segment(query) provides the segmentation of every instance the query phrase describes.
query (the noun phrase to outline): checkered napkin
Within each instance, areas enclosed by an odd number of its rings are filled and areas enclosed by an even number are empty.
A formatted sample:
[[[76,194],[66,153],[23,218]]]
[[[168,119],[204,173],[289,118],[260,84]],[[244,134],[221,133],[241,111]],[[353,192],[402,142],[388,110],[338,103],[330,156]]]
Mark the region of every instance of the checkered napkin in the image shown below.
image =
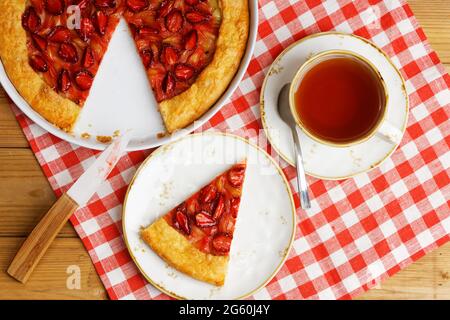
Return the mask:
[[[336,182],[308,178],[311,187],[312,209],[307,212],[297,209],[298,223],[295,241],[286,263],[273,280],[252,297],[258,299],[342,299],[355,297],[400,270],[450,239],[449,181],[450,145],[450,78],[429,45],[410,8],[403,0],[328,0],[288,0],[271,1],[261,0],[259,14],[260,24],[254,57],[240,86],[228,103],[203,129],[235,130],[244,129],[254,132],[261,129],[259,98],[261,85],[271,63],[282,50],[296,40],[316,32],[334,30],[356,34],[372,40],[390,56],[405,78],[410,100],[411,111],[405,136],[398,150],[377,169],[352,179]],[[150,152],[131,152],[124,156],[88,207],[78,210],[71,219],[90,256],[111,299],[159,299],[167,297],[145,281],[130,258],[122,238],[121,215],[122,205],[128,184],[139,165]],[[49,134],[33,123],[18,110],[13,108],[31,146],[54,190],[59,195],[67,189],[95,159],[97,152],[72,145]],[[297,190],[295,169],[281,162],[293,190]],[[265,146],[273,156],[277,156],[270,146]],[[298,193],[294,200],[299,205]]]

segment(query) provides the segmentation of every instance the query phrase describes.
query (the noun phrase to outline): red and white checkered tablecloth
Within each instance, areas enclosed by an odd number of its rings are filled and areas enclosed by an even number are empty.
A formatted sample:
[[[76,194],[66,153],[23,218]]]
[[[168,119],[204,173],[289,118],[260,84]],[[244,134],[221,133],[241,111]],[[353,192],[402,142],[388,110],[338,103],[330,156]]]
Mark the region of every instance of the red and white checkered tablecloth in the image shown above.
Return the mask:
[[[450,239],[450,188],[449,183],[450,145],[450,78],[431,47],[408,5],[402,0],[305,0],[281,0],[275,1],[259,0],[260,24],[254,57],[241,84],[228,103],[203,129],[215,128],[220,130],[261,129],[259,106],[260,89],[267,70],[276,56],[292,42],[312,33],[333,30],[357,34],[373,41],[390,56],[405,78],[410,100],[411,111],[405,136],[398,150],[377,169],[348,180],[333,182],[309,178],[313,209],[306,213],[298,209],[298,224],[295,242],[286,263],[272,281],[252,298],[259,299],[342,299],[355,297],[400,270]],[[122,158],[106,183],[101,188],[90,205],[77,211],[71,220],[90,255],[111,299],[159,299],[168,298],[145,281],[130,258],[122,238],[121,221],[122,204],[128,183],[139,165],[150,152],[131,152]],[[91,164],[97,153],[62,141],[41,129],[13,107],[27,138],[54,190],[59,196]],[[282,166],[294,191],[296,185],[294,169],[282,161]],[[298,207],[299,202],[297,193],[294,198]],[[268,145],[267,150],[276,156]]]

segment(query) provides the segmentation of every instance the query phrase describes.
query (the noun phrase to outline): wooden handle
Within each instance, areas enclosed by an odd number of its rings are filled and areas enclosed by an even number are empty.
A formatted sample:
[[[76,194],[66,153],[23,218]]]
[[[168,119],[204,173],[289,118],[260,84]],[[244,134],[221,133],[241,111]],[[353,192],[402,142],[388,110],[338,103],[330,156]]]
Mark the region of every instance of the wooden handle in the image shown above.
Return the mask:
[[[63,194],[54,204],[36,226],[24,242],[14,258],[7,271],[7,273],[20,282],[25,283],[44,254],[52,242],[63,226],[78,207],[78,204],[70,198],[67,194]]]

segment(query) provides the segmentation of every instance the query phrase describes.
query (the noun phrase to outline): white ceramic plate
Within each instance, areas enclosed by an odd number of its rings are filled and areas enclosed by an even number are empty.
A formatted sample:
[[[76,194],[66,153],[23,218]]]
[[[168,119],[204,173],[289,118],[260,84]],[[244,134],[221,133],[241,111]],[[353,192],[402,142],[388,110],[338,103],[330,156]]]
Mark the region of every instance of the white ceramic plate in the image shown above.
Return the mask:
[[[92,149],[102,150],[107,146],[97,141],[95,136],[115,136],[118,132],[122,133],[132,129],[133,138],[130,143],[128,151],[148,149],[162,145],[170,141],[171,137],[158,138],[157,134],[165,131],[163,123],[155,100],[151,90],[143,67],[125,21],[122,19],[115,32],[102,62],[83,110],[75,126],[72,134],[68,134],[51,124],[34,111],[30,106],[19,94],[9,79],[2,64],[0,62],[0,82],[5,90],[17,106],[31,119],[41,127],[58,137],[72,143]],[[256,39],[258,23],[257,0],[249,0],[250,18],[250,30],[247,48],[239,69],[229,87],[212,108],[193,124],[173,135],[175,138],[183,136],[196,129],[206,122],[225,104],[240,82],[247,68],[252,56]],[[80,137],[86,133],[90,135],[88,139]]]
[[[274,161],[266,152],[243,139],[236,136],[215,133],[192,135],[162,147],[153,153],[142,165],[136,174],[128,190],[123,209],[123,230],[128,249],[136,264],[148,281],[164,292],[176,298],[199,299],[237,299],[251,295],[268,283],[273,277],[284,262],[291,247],[295,230],[295,207],[288,183],[281,170]],[[239,213],[232,245],[228,272],[224,287],[217,287],[194,279],[170,267],[140,239],[139,232],[141,228],[150,224],[206,184],[216,176],[244,158],[248,163]]]
[[[263,126],[270,142],[276,151],[290,164],[294,164],[293,142],[290,129],[280,118],[277,111],[277,101],[280,90],[287,83],[291,82],[295,74],[301,65],[312,56],[325,51],[338,49],[352,51],[364,57],[373,63],[379,70],[386,83],[389,97],[386,119],[403,133],[405,129],[408,115],[408,98],[402,76],[387,56],[371,42],[357,36],[335,32],[314,34],[295,43],[282,52],[276,59],[269,70],[263,85],[261,93],[261,111]],[[305,169],[308,174],[322,179],[335,180],[348,178],[377,167],[392,154],[398,145],[394,145],[383,140],[376,135],[367,141],[358,145],[342,148],[333,147],[318,143],[302,132],[301,139],[301,145],[304,158]]]

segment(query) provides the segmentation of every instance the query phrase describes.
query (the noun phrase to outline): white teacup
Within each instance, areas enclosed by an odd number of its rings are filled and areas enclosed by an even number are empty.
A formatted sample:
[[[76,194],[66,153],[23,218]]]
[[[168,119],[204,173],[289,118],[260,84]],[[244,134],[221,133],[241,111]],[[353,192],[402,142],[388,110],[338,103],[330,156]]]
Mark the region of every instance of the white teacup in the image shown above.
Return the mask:
[[[297,124],[308,136],[317,141],[324,144],[337,147],[345,147],[362,143],[366,141],[375,135],[392,144],[398,144],[401,140],[403,135],[400,130],[386,120],[389,96],[384,79],[376,67],[369,61],[365,58],[351,51],[339,50],[332,50],[323,52],[312,57],[301,66],[294,77],[290,89],[290,107]],[[298,113],[295,99],[295,95],[306,74],[313,68],[319,64],[330,59],[336,58],[342,58],[355,59],[368,67],[379,82],[379,87],[382,91],[381,112],[376,124],[368,133],[361,137],[351,141],[339,142],[327,140],[317,135],[307,128]]]

